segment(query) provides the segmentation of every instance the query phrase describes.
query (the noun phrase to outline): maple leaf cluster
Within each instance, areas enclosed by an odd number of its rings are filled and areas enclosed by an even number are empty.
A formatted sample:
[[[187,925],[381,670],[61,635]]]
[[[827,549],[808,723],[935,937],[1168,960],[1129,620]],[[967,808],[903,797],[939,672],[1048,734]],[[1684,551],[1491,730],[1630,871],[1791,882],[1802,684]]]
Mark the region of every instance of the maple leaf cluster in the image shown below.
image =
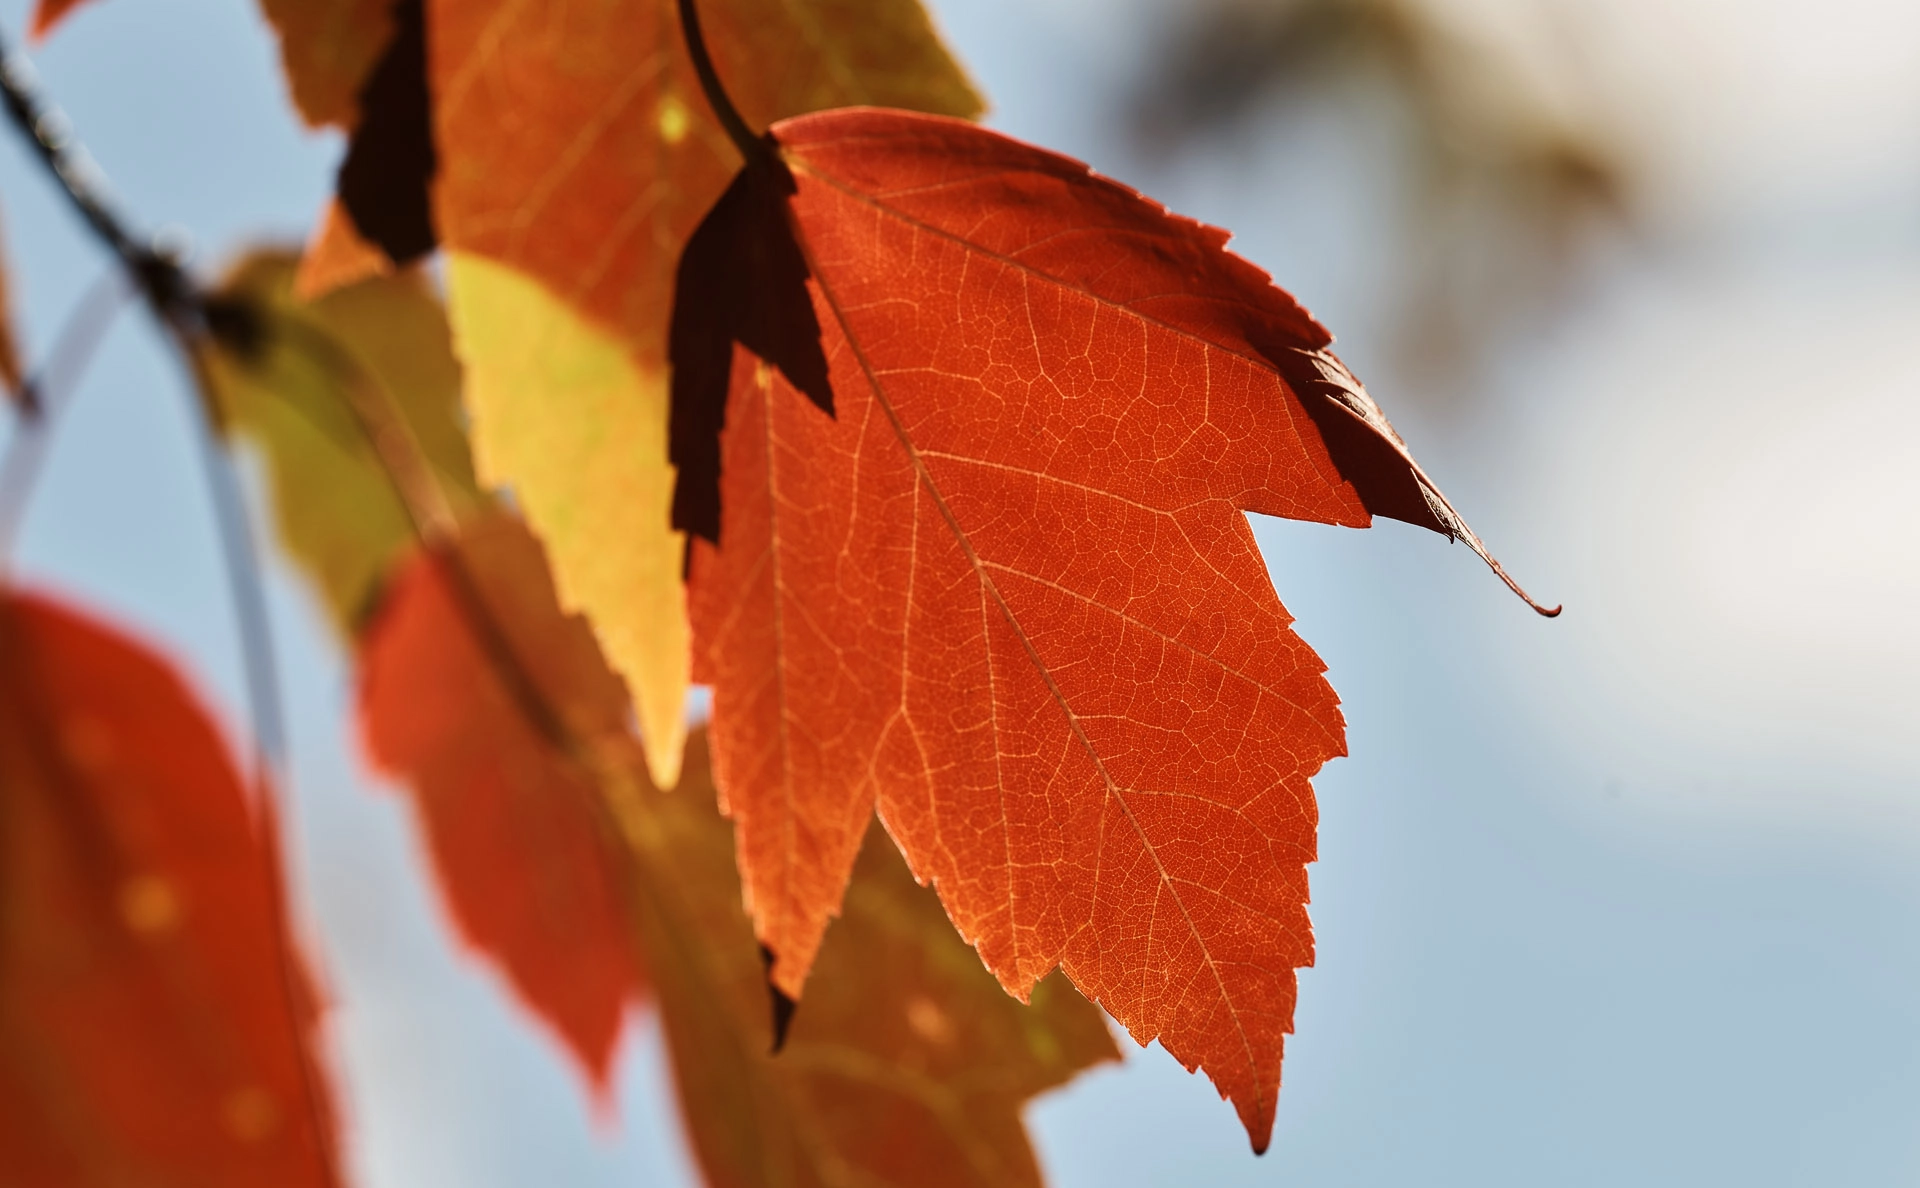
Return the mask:
[[[1273,1122],[1298,970],[1313,959],[1305,868],[1316,847],[1312,776],[1345,746],[1338,701],[1269,583],[1246,512],[1362,527],[1385,514],[1479,545],[1302,307],[1225,246],[1226,238],[1064,158],[974,125],[982,104],[913,0],[659,0],[504,6],[472,0],[264,0],[300,115],[348,136],[337,185],[304,252],[252,251],[201,294],[187,348],[211,423],[261,457],[280,537],[356,658],[364,750],[414,805],[451,921],[605,1092],[624,1017],[639,1002],[659,1010],[694,1146],[711,1183],[1037,1184],[1019,1109],[1028,1098],[1117,1053],[1097,1009],[1211,1077],[1263,1150]],[[287,919],[269,787],[242,778],[194,697],[143,644],[43,595],[9,591],[0,610],[0,1169],[18,1183],[337,1184],[343,1177],[309,964]],[[712,687],[711,725],[687,732],[689,683]],[[42,0],[34,28],[51,29],[73,0]]]

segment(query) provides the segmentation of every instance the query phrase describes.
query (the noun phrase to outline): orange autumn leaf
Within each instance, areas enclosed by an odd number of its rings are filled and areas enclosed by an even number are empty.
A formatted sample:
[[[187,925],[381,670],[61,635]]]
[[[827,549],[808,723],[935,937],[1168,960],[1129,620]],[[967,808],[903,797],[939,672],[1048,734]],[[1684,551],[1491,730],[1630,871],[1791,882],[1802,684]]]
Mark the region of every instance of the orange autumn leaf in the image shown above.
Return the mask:
[[[1019,1114],[1025,1100],[1116,1054],[1099,1013],[1058,978],[1038,989],[1030,1007],[1007,998],[953,931],[935,897],[915,884],[885,840],[876,836],[852,882],[849,911],[827,942],[815,988],[781,1052],[774,1055],[763,962],[741,905],[729,828],[716,812],[703,734],[690,738],[681,787],[658,793],[623,720],[626,698],[580,619],[561,612],[536,543],[505,518],[467,527],[455,569],[447,554],[418,556],[404,568],[364,638],[361,716],[375,754],[413,787],[441,880],[456,910],[485,915],[469,932],[520,979],[591,979],[606,955],[640,943],[671,1053],[683,1113],[708,1183],[724,1187],[865,1184],[993,1188],[1040,1183]],[[511,927],[542,905],[562,909],[539,932]],[[598,887],[618,881],[625,915],[616,921]],[[618,849],[610,854],[600,836],[606,822],[618,822]],[[553,1018],[555,992],[536,1006]]]
[[[328,203],[302,254],[292,288],[293,296],[302,301],[317,301],[337,290],[369,279],[391,275],[396,271],[395,263],[377,246],[364,239],[339,201],[335,200]]]
[[[605,1093],[626,1006],[645,989],[622,897],[623,871],[591,808],[599,793],[591,773],[554,741],[553,730],[567,728],[589,738],[617,738],[624,733],[625,693],[604,666],[584,621],[562,617],[541,603],[546,562],[539,546],[516,521],[499,515],[467,525],[456,545],[417,554],[402,566],[362,639],[361,712],[367,748],[379,766],[407,784],[451,916],[472,946],[498,965],[531,1010],[555,1029],[600,1091]],[[528,696],[559,707],[565,723],[528,712]],[[518,692],[493,674],[500,662],[531,684]]]
[[[1008,991],[1024,997],[1056,965],[1144,1042],[1154,1038],[1232,1098],[1257,1150],[1268,1141],[1299,968],[1312,962],[1305,865],[1314,859],[1316,810],[1308,778],[1344,749],[1344,725],[1318,656],[1289,629],[1244,512],[1364,527],[1377,512],[1474,540],[1328,346],[1330,335],[1259,269],[1224,251],[1225,233],[1178,217],[1077,163],[957,120],[855,109],[783,122],[695,236],[683,261],[674,328],[676,512],[700,536],[690,576],[697,678],[714,684],[715,781],[735,826],[748,901],[780,987],[797,998],[874,809]]]
[[[427,81],[433,104],[434,224],[446,248],[450,314],[467,377],[476,464],[485,483],[509,489],[551,552],[564,606],[587,615],[632,694],[654,779],[672,785],[682,749],[689,652],[682,582],[684,541],[668,523],[673,478],[666,461],[665,337],[674,264],[687,237],[738,162],[702,100],[683,46],[673,0],[506,6],[477,0],[431,0],[426,6]],[[710,6],[716,50],[746,81],[741,100],[764,119],[850,102],[875,102],[968,115],[980,102],[937,40],[917,0],[723,0]],[[396,84],[384,118],[404,144],[410,89]],[[406,228],[411,191],[395,186],[386,205],[397,230]]]
[[[260,6],[279,38],[283,67],[295,106],[309,126],[352,128],[359,120],[358,96],[365,79],[385,51],[393,34],[393,0],[261,0]]]
[[[738,158],[701,98],[672,0],[504,6],[482,0],[427,0],[429,70],[440,171],[435,187],[438,230],[450,251],[481,255],[527,273],[624,340],[643,368],[662,366],[673,268],[682,244],[738,167]],[[758,122],[848,103],[878,103],[966,116],[978,113],[981,103],[934,36],[917,0],[721,0],[704,6],[708,40],[730,79],[740,80],[736,100]]]
[[[0,605],[0,998],[0,1182],[43,1188],[103,1184],[328,1187],[338,1184],[329,1101],[313,1052],[316,1009],[310,983],[289,943],[271,817],[251,806],[213,724],[176,674],[144,647],[44,597],[9,592]]]
[[[1028,1006],[1008,998],[955,933],[934,893],[916,885],[890,841],[876,827],[866,841],[849,886],[846,912],[826,938],[812,988],[778,1054],[770,1052],[765,971],[741,899],[728,825],[716,812],[704,733],[690,737],[682,785],[669,795],[641,789],[626,803],[646,891],[639,906],[683,1114],[711,1188],[823,1188],[844,1184],[922,1188],[1038,1188],[1043,1181],[1020,1116],[1027,1100],[1118,1054],[1101,1015],[1057,975],[1037,987]]]
[[[645,997],[658,1007],[702,1170],[715,1185],[1036,1185],[1040,1175],[1019,1116],[1028,1099],[1115,1053],[1091,995],[1231,1097],[1257,1152],[1269,1142],[1300,968],[1314,960],[1306,872],[1317,842],[1312,776],[1346,745],[1338,701],[1270,585],[1245,515],[1251,511],[1360,527],[1385,514],[1464,540],[1499,571],[1307,313],[1207,229],[1059,157],[955,121],[867,107],[766,123],[853,102],[971,115],[980,104],[914,0],[707,0],[712,47],[748,118],[722,97],[689,0],[504,5],[482,0],[265,0],[302,115],[349,137],[334,196],[302,264],[256,256],[219,289],[203,290],[89,197],[20,93],[9,102],[196,369],[209,422],[259,445],[286,540],[361,653],[363,737],[372,761],[406,787],[454,927],[576,1059],[604,1100],[626,1011]],[[240,809],[217,859],[152,843],[219,814],[191,807],[158,824],[124,786],[177,785],[174,751],[223,762],[217,740],[180,693],[116,671],[97,684],[159,706],[104,729],[25,644],[62,637],[61,612],[18,598],[0,608],[0,1111],[0,1182],[332,1183],[332,1127],[306,1045],[314,1008],[281,924],[269,804],[251,824],[231,771],[187,781]],[[684,712],[693,677],[715,686],[712,752]],[[246,915],[246,963],[200,931]],[[253,1000],[263,944],[282,991],[278,1015]],[[264,885],[243,887],[231,867],[252,839]],[[85,1010],[111,1017],[99,1032],[40,1020]],[[297,1125],[278,1043],[307,1095]],[[37,0],[41,33],[78,0]],[[111,978],[69,959],[97,942]],[[407,266],[445,245],[441,268]]]

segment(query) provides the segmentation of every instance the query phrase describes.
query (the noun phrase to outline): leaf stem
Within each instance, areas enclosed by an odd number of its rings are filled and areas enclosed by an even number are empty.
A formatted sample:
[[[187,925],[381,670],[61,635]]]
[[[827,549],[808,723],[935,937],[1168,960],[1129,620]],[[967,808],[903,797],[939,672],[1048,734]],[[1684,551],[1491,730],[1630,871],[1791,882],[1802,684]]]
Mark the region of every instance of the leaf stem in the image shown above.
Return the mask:
[[[515,651],[506,632],[490,608],[460,550],[459,519],[438,482],[415,433],[388,391],[332,336],[299,318],[279,317],[264,323],[264,333],[282,335],[286,342],[335,376],[341,404],[405,513],[415,543],[448,581],[460,612],[529,724],[554,747],[586,764],[584,747],[572,736]],[[222,316],[233,316],[216,302],[211,307]]]
[[[752,131],[731,101],[718,75],[705,43],[698,16],[696,0],[677,0],[684,41],[704,94],[716,117],[747,163],[751,165],[765,161],[770,154],[766,143]]]

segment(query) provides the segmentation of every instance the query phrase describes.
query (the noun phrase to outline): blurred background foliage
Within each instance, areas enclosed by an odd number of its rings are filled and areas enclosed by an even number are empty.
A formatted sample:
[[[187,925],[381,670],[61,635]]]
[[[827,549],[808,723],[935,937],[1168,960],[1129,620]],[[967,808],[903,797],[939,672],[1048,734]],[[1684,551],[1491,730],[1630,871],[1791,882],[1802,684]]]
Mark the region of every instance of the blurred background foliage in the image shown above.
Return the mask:
[[[1530,321],[1549,316],[1592,259],[1595,237],[1632,227],[1633,164],[1584,108],[1539,81],[1541,63],[1464,25],[1442,0],[1194,0],[1157,13],[1159,55],[1136,80],[1128,109],[1133,134],[1143,153],[1163,159],[1259,143],[1266,128],[1316,106],[1333,104],[1381,127],[1399,195],[1393,212],[1409,245],[1404,286],[1388,297],[1397,308],[1397,344],[1404,364],[1455,380],[1471,379],[1472,367],[1507,334],[1524,333]]]

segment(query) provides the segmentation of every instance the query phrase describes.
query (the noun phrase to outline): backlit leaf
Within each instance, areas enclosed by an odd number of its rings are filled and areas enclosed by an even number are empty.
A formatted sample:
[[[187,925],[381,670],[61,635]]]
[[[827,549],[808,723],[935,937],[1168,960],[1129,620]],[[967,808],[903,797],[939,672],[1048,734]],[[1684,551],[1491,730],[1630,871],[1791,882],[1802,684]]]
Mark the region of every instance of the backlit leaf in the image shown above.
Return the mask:
[[[510,486],[556,557],[556,574],[565,606],[589,609],[608,656],[631,689],[655,781],[670,788],[676,780],[685,736],[684,701],[689,665],[681,538],[667,523],[673,480],[667,461],[665,383],[659,373],[644,371],[620,342],[523,274],[480,256],[453,252],[448,261],[450,307],[468,378],[467,403],[474,417],[476,462],[483,482]]]
[[[278,35],[284,69],[296,108],[311,127],[335,126],[350,129],[359,121],[357,94],[392,37],[391,0],[260,0],[261,8]]]
[[[1019,1114],[1024,1100],[1115,1054],[1100,1014],[1058,978],[1040,985],[1030,1007],[1008,999],[954,932],[933,894],[916,886],[890,845],[877,836],[853,875],[847,914],[827,938],[812,992],[781,1054],[773,1055],[765,973],[740,897],[728,827],[715,809],[703,734],[690,738],[681,788],[654,792],[624,722],[624,696],[580,618],[562,614],[533,542],[505,521],[468,527],[459,571],[440,558],[417,557],[394,583],[365,640],[362,716],[375,755],[413,787],[443,887],[471,937],[493,955],[550,1020],[569,979],[593,981],[620,943],[603,892],[579,893],[604,870],[600,833],[616,821],[627,938],[638,938],[668,1040],[683,1110],[708,1182],[720,1186],[888,1185],[981,1188],[1039,1183]]]
[[[293,296],[303,301],[313,301],[339,288],[364,280],[393,273],[397,268],[381,249],[363,238],[336,199],[328,203],[300,261],[292,287]]]
[[[338,204],[360,236],[399,266],[416,262],[437,247],[429,191],[438,167],[428,90],[424,0],[395,0],[389,12],[393,31],[381,55],[368,73],[357,97],[359,114],[337,175]]]
[[[451,297],[460,353],[473,389],[475,447],[488,482],[508,486],[550,549],[565,605],[586,612],[635,695],[655,777],[670,784],[678,762],[687,639],[678,577],[682,542],[667,520],[670,479],[664,452],[665,335],[673,270],[686,237],[725,184],[738,160],[699,94],[671,0],[504,6],[473,0],[429,0],[428,43],[440,173],[435,184],[437,230],[451,254]],[[702,5],[715,54],[744,84],[738,100],[760,122],[826,106],[867,101],[971,116],[980,102],[939,44],[916,0],[730,0]]]
[[[448,247],[517,267],[616,335],[644,368],[657,371],[664,363],[666,324],[679,249],[740,162],[708,110],[684,50],[673,0],[590,0],[564,5],[500,5],[483,0],[428,0],[429,67],[442,172],[437,187],[439,229]],[[981,103],[937,41],[917,0],[711,0],[700,7],[708,42],[725,78],[738,81],[733,98],[756,127],[802,112],[863,102],[971,117]]]
[[[46,598],[9,592],[0,603],[0,1011],[0,1182],[32,1188],[96,1185],[328,1187],[336,1184],[329,1103],[311,1046],[316,1023],[313,991],[288,940],[271,817],[251,809],[216,729],[176,674],[141,646]]]
[[[499,515],[469,524],[454,547],[415,555],[398,575],[362,641],[361,712],[368,750],[380,766],[405,781],[422,825],[451,916],[471,945],[497,963],[532,1010],[555,1028],[604,1093],[626,1008],[644,989],[622,890],[626,874],[592,808],[599,791],[590,771],[560,748],[494,666],[511,663],[536,697],[575,716],[567,728],[585,737],[618,738],[624,731],[624,693],[604,666],[585,623],[553,612],[540,547],[517,522]],[[490,641],[474,626],[481,622],[500,633]]]
[[[642,918],[682,1107],[709,1184],[719,1188],[856,1184],[908,1188],[1038,1188],[1041,1178],[1020,1117],[1026,1100],[1117,1054],[1100,1014],[1057,975],[1037,985],[1027,1006],[1010,999],[958,938],[934,894],[916,885],[893,845],[876,827],[855,866],[844,910],[822,947],[813,983],[780,1053],[772,1055],[764,968],[741,901],[729,830],[714,806],[704,735],[694,735],[681,788],[671,794],[643,793],[636,811],[647,814],[635,831],[648,891]]]
[[[233,428],[263,455],[280,535],[295,559],[321,591],[338,627],[349,637],[382,574],[416,533],[411,514],[370,435],[376,431],[404,433],[403,450],[416,450],[437,493],[456,515],[480,502],[459,418],[460,378],[440,301],[422,277],[411,272],[376,278],[331,293],[315,303],[301,303],[290,294],[297,262],[291,253],[262,251],[240,260],[214,295],[231,323],[206,357],[212,400]],[[384,427],[355,412],[356,402],[392,422]]]
[[[1316,810],[1308,778],[1345,747],[1342,718],[1318,657],[1288,629],[1244,512],[1363,526],[1378,512],[1472,539],[1328,346],[1330,335],[1257,269],[1224,251],[1225,233],[1182,219],[1072,162],[957,120],[857,109],[776,124],[779,159],[746,170],[687,249],[674,328],[675,431],[690,528],[718,497],[718,546],[699,544],[690,578],[696,679],[714,684],[715,779],[736,831],[749,904],[779,987],[797,998],[875,808],[1007,990],[1023,997],[1056,965],[1145,1042],[1154,1038],[1233,1099],[1257,1150],[1268,1141],[1299,968],[1313,959],[1304,866],[1314,858]],[[724,401],[725,433],[701,443]]]

